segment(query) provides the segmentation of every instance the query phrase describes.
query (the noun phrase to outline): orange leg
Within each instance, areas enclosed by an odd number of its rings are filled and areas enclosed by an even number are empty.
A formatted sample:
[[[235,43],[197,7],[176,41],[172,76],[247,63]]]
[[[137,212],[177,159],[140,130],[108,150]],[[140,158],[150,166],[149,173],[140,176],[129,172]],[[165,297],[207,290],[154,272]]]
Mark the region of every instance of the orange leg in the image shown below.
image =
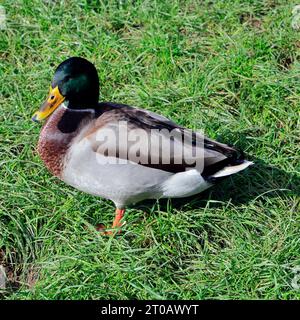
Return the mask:
[[[125,213],[125,209],[120,209],[116,208],[115,214],[115,218],[112,225],[111,229],[120,228],[122,225],[121,220],[123,217]],[[96,226],[96,230],[99,231],[103,232],[104,235],[108,235],[111,236],[115,234],[115,232],[114,230],[110,231],[105,231],[105,227],[103,224],[99,224]],[[119,234],[121,231],[120,229]]]
[[[125,209],[120,209],[116,208],[115,214],[115,218],[112,225],[112,228],[118,228],[122,226],[121,220],[123,217],[125,213]]]

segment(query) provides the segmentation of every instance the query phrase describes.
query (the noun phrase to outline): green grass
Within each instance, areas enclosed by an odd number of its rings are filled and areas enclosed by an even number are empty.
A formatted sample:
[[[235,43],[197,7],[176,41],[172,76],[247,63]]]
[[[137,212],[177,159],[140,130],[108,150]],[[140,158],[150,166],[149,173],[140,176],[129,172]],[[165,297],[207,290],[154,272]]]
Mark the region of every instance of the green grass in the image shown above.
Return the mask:
[[[292,10],[297,1],[272,0],[222,1],[117,1],[6,1],[0,1],[7,11],[7,28],[0,31],[0,139],[0,250],[0,264],[5,265],[9,282],[2,294],[3,299],[278,299],[300,299],[300,291],[292,287],[293,269],[300,266],[299,170],[300,32],[291,28]],[[67,186],[49,174],[36,153],[36,146],[40,127],[31,122],[31,115],[45,98],[56,66],[69,56],[85,56],[97,66],[101,85],[101,99],[125,103],[158,112],[191,129],[203,129],[208,136],[243,148],[256,166],[223,182],[210,191],[189,199],[143,203],[127,211],[125,228],[122,236],[107,239],[96,232],[93,226],[100,222],[108,224],[112,221],[114,208],[111,202],[84,194]]]

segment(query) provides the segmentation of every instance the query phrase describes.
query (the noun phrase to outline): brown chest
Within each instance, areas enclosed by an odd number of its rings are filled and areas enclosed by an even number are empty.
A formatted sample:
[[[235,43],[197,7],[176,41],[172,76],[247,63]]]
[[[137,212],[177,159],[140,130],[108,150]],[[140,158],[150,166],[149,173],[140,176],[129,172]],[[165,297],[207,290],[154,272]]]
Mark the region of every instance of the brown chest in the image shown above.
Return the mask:
[[[46,166],[52,174],[58,177],[60,177],[63,169],[64,158],[66,153],[68,149],[68,145],[64,143],[61,143],[61,141],[57,141],[45,139],[44,136],[40,136],[40,138],[38,144],[38,152],[41,158],[42,159]]]
[[[38,152],[41,158],[48,169],[54,176],[60,177],[64,168],[65,162],[65,157],[71,142],[78,132],[79,128],[79,122],[75,128],[69,131],[70,123],[74,126],[74,119],[70,118],[70,113],[65,108],[59,107],[51,116],[43,127],[41,131],[38,143]]]

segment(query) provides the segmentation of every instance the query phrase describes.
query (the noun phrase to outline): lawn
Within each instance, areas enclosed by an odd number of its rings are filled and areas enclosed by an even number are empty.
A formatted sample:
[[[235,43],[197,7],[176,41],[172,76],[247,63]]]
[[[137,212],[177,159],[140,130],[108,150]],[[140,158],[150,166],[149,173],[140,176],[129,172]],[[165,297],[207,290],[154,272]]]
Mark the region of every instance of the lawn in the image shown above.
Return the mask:
[[[300,299],[297,281],[300,271],[299,149],[300,63],[300,31],[292,28],[292,10],[297,1],[271,0],[195,1],[49,1],[5,0],[0,2],[6,13],[6,26],[0,30],[0,139],[0,183],[0,264],[6,271],[7,283],[0,296],[4,299]],[[255,164],[248,170],[224,181],[207,192],[188,199],[142,203],[127,210],[123,234],[112,239],[99,235],[93,227],[98,223],[111,224],[115,206],[109,201],[87,195],[67,186],[49,174],[35,151],[41,125],[31,122],[31,116],[47,95],[51,78],[57,65],[69,56],[82,56],[96,64],[100,79],[101,100],[121,102],[158,112],[189,128],[203,130],[212,138],[241,147]]]

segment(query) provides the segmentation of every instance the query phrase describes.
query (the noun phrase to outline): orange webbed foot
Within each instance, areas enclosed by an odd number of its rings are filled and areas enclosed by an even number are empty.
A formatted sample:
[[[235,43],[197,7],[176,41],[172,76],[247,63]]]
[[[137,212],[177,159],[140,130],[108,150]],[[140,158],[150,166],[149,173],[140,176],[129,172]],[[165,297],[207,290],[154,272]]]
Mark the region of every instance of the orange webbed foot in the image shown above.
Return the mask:
[[[102,233],[103,235],[108,236],[113,236],[116,234],[120,234],[121,232],[121,230],[117,230],[122,227],[123,223],[121,221],[125,213],[125,209],[120,209],[116,208],[115,214],[115,218],[112,225],[111,229],[117,229],[115,230],[106,230],[105,225],[100,223],[96,226],[96,230]]]

